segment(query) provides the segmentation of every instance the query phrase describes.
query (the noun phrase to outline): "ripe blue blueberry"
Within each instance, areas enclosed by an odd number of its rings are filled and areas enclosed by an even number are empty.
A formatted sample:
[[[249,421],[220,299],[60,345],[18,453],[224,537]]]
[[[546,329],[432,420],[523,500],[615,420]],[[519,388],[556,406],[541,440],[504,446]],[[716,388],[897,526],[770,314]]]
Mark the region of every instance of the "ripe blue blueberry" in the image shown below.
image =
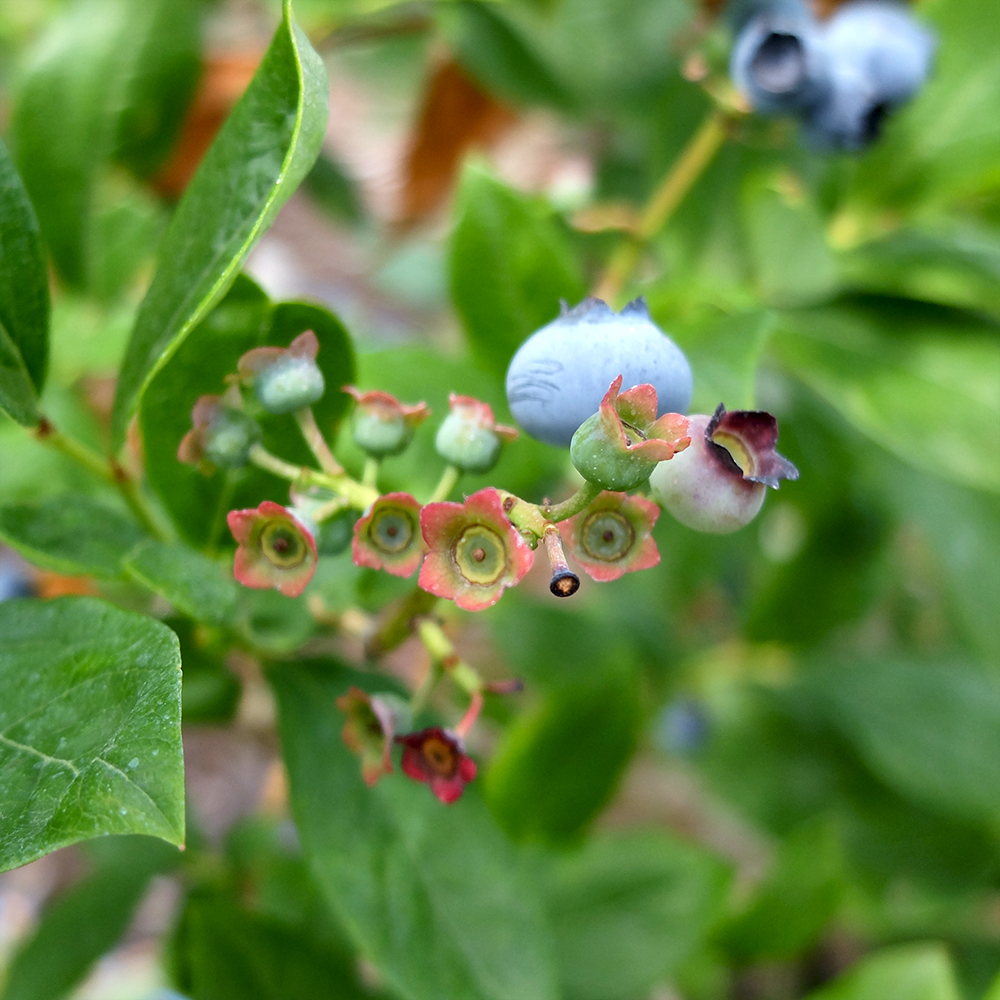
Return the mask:
[[[511,413],[528,434],[546,443],[568,448],[576,429],[597,411],[610,383],[622,374],[625,387],[649,383],[656,389],[659,416],[669,412],[685,413],[690,403],[693,386],[691,368],[681,349],[651,321],[645,302],[640,298],[630,303],[617,313],[601,299],[588,298],[571,310],[564,306],[560,316],[528,338],[515,353],[506,375],[506,392]]]
[[[820,37],[820,28],[803,0],[778,0],[757,11],[741,28],[731,54],[730,74],[734,83],[756,111],[768,115],[803,111],[816,106],[824,100],[829,89],[829,70]]]
[[[854,151],[861,150],[877,139],[887,115],[919,92],[930,72],[935,45],[933,34],[916,20],[904,4],[887,0],[860,0],[840,6],[824,25],[822,40],[830,70],[829,95],[806,115],[806,135],[817,148]]]

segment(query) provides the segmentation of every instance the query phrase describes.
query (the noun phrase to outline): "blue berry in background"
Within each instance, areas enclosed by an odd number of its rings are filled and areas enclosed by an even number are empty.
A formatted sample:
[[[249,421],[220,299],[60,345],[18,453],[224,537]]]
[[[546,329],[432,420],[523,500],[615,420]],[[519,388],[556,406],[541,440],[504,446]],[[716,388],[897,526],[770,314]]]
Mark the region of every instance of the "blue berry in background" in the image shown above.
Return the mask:
[[[821,38],[820,27],[803,0],[777,0],[760,7],[743,25],[738,34],[730,59],[730,74],[734,84],[756,111],[768,115],[803,111],[822,103],[829,89],[829,69]]]
[[[31,579],[27,565],[17,556],[11,552],[0,549],[0,602],[19,597],[29,597],[34,593]]]
[[[656,722],[654,739],[658,746],[667,753],[685,756],[696,752],[703,747],[709,736],[709,721],[704,709],[698,702],[686,697],[679,697],[662,708]]]
[[[831,71],[829,95],[806,115],[806,134],[811,144],[819,149],[861,151],[877,139],[887,115],[918,93],[930,74],[936,42],[933,34],[914,17],[906,5],[888,0],[861,0],[840,6],[823,26],[823,44]]]
[[[597,412],[610,383],[622,374],[625,387],[649,383],[656,389],[659,416],[670,412],[685,413],[690,403],[693,386],[691,368],[681,349],[651,321],[644,299],[636,299],[617,313],[602,300],[590,297],[571,310],[564,306],[561,315],[528,338],[515,353],[506,375],[506,393],[512,415],[530,436],[558,447],[568,447],[577,428]]]

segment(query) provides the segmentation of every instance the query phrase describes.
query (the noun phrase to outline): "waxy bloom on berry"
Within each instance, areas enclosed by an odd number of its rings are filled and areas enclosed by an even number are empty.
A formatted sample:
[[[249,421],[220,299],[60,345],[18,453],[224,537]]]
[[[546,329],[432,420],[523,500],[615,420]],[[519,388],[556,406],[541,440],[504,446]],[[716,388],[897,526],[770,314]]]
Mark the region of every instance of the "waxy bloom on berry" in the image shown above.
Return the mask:
[[[584,422],[574,434],[570,448],[571,458],[575,467],[587,480],[609,490],[620,491],[635,488],[645,481],[658,463],[670,459],[689,445],[687,417],[674,413],[668,413],[657,419],[657,398],[655,389],[649,384],[638,385],[620,393],[623,379],[620,374],[611,384],[600,405],[599,411]]]
[[[398,492],[383,495],[374,502],[362,518],[355,523],[352,544],[352,558],[356,565],[383,570],[401,577],[409,577],[420,563],[427,549],[421,531],[420,513],[422,505],[408,493]]]
[[[659,563],[660,556],[651,532],[660,512],[658,505],[644,498],[617,492],[604,491],[582,512],[560,523],[559,528],[570,555],[594,580],[603,582],[617,579],[626,573],[651,568]]]
[[[202,472],[211,473],[214,467],[241,468],[246,464],[250,450],[261,438],[261,430],[258,424],[224,397],[217,395],[202,395],[196,402],[192,411],[192,428],[180,442],[177,457],[180,462],[198,467]]]
[[[399,454],[408,446],[418,425],[430,415],[430,409],[424,401],[413,405],[402,404],[391,394],[378,390],[363,392],[348,384],[342,390],[354,398],[357,403],[353,418],[353,437],[356,444],[369,455],[378,458]]]
[[[349,749],[361,757],[361,771],[363,780],[372,787],[382,775],[392,773],[391,750],[396,722],[396,713],[387,697],[372,695],[353,685],[346,693],[336,700],[336,705],[347,717],[342,733],[342,740]]]
[[[429,549],[420,572],[419,586],[437,596],[454,600],[459,607],[473,611],[491,606],[498,601],[504,589],[518,583],[532,566],[533,552],[519,532],[506,518],[499,493],[494,488],[486,488],[468,497],[464,503],[442,502],[427,504],[420,513],[421,531]]]
[[[324,378],[315,360],[319,350],[318,339],[313,331],[307,330],[295,338],[287,348],[272,346],[255,348],[244,354],[238,361],[238,378],[244,382],[252,382],[255,394],[264,409],[273,414],[286,414],[311,405],[321,398],[325,389]]]
[[[691,415],[690,420],[692,446],[674,461],[657,467],[649,479],[653,496],[678,521],[695,530],[712,533],[730,533],[750,522],[762,507],[767,487],[777,488],[781,479],[797,480],[799,473],[795,466],[775,450],[779,425],[771,414],[759,411],[727,411],[721,403],[714,415]]]
[[[435,440],[436,451],[450,464],[464,472],[483,473],[493,468],[499,459],[503,442],[515,441],[519,432],[514,428],[496,423],[491,407],[487,404],[471,397],[452,393],[449,397],[450,412],[439,428]]]
[[[429,784],[431,791],[442,803],[451,804],[461,796],[467,783],[475,778],[477,771],[475,762],[466,755],[462,741],[455,735],[438,727],[432,727],[418,732],[394,737],[396,742],[404,746],[401,764],[403,771],[414,780]]]
[[[239,544],[235,554],[234,575],[239,582],[248,587],[260,589],[274,588],[289,597],[297,597],[302,593],[314,575],[317,561],[317,550],[312,534],[285,507],[270,501],[263,501],[257,509],[232,510],[227,514],[227,522],[234,537]]]

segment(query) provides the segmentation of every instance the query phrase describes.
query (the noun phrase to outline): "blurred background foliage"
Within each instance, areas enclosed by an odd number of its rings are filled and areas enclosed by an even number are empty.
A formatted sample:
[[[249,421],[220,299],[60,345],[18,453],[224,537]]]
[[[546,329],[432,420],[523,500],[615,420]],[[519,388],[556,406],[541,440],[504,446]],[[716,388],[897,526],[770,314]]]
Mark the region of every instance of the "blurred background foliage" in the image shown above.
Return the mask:
[[[526,693],[490,707],[479,780],[450,811],[402,782],[369,793],[342,747],[332,700],[351,682],[372,686],[350,641],[332,642],[330,625],[356,604],[373,613],[407,590],[400,581],[327,558],[304,602],[219,587],[192,605],[150,552],[111,574],[92,552],[89,574],[72,576],[36,542],[42,570],[28,570],[0,550],[0,570],[39,594],[96,593],[165,618],[182,640],[190,828],[184,857],[140,838],[100,840],[0,878],[0,997],[6,1000],[167,997],[167,986],[192,1000],[363,997],[606,1000],[997,1000],[1000,990],[1000,27],[995,0],[926,0],[916,7],[941,38],[935,77],[863,156],[821,156],[802,147],[790,123],[744,116],[664,230],[647,245],[626,296],[645,294],[655,319],[687,352],[695,373],[694,411],[759,406],[780,416],[782,449],[802,470],[742,533],[698,536],[663,517],[656,530],[661,566],[557,603],[530,580],[484,614],[449,616],[458,646],[488,674],[524,676]],[[685,0],[297,1],[294,12],[331,73],[331,118],[321,156],[202,333],[220,353],[182,349],[151,383],[140,416],[149,489],[214,578],[222,528],[192,513],[281,497],[277,480],[206,481],[174,460],[192,403],[270,330],[316,329],[345,346],[328,378],[426,401],[442,415],[449,390],[479,396],[509,421],[501,378],[516,345],[589,288],[713,103],[702,85],[726,66],[727,29]],[[43,412],[97,450],[108,450],[113,381],[168,220],[200,157],[252,75],[281,11],[250,0],[15,0],[0,6],[0,122],[39,218],[53,276],[52,341]],[[24,540],[24,504],[74,505],[82,524],[127,515],[111,490],[0,416],[0,538]],[[571,477],[567,454],[522,438],[491,476],[462,481],[465,493],[492,483],[535,500],[566,493]],[[390,870],[420,903],[411,940],[394,940],[395,923],[344,892],[344,872]],[[420,427],[413,449],[384,466],[385,487],[426,493],[438,476],[431,426]],[[299,831],[291,823],[264,665],[278,697]],[[436,968],[441,933],[459,938],[461,977]],[[501,936],[490,913],[524,905],[523,931]],[[394,666],[405,683],[419,654],[404,647]],[[222,625],[236,614],[244,631],[237,650]],[[339,450],[357,471],[362,460],[346,439]]]

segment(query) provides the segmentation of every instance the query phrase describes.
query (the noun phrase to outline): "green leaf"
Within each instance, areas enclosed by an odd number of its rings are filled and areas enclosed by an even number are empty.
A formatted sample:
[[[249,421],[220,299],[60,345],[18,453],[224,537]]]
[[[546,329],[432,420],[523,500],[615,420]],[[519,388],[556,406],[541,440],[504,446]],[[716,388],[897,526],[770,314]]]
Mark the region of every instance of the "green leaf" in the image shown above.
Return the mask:
[[[477,360],[502,377],[513,354],[523,339],[558,315],[560,297],[574,304],[586,294],[580,266],[569,243],[544,207],[514,192],[476,168],[466,169],[457,197],[458,220],[450,244],[450,276],[453,299]]]
[[[45,910],[38,928],[11,960],[0,1000],[60,1000],[82,981],[95,961],[112,948],[123,934],[152,877],[173,867],[179,861],[179,853],[161,842],[147,837],[114,837],[98,843],[96,870],[83,878]]]
[[[807,1000],[928,1000],[962,1000],[947,952],[939,944],[916,944],[882,949],[867,956],[834,983],[810,994]]]
[[[626,1000],[645,995],[656,982],[672,975],[678,965],[702,943],[721,909],[730,875],[724,864],[707,852],[660,832],[607,834],[590,840],[584,848],[556,858],[548,882],[549,910],[555,932],[561,982],[566,1000]]]
[[[0,325],[0,412],[5,412],[18,423],[30,427],[36,426],[40,419],[36,406],[36,394],[20,353],[1,322]]]
[[[198,621],[219,625],[227,624],[234,618],[241,589],[233,578],[231,569],[181,544],[171,544],[149,541],[134,549],[124,563],[125,572],[137,582],[168,600],[180,612]]]
[[[5,331],[9,345],[0,348],[0,407],[14,415],[3,403],[3,397],[13,392],[6,384],[8,377],[5,372],[10,366],[4,357],[12,348],[20,357],[35,393],[41,393],[46,374],[48,354],[48,333],[50,306],[46,263],[40,240],[38,221],[22,181],[2,142],[0,142],[0,331]]]
[[[822,219],[800,180],[791,173],[753,172],[744,181],[742,187],[742,212],[745,236],[759,293],[766,302],[776,305],[795,305],[820,301],[828,297],[834,289],[837,277],[835,260],[825,238]]]
[[[485,780],[485,794],[490,807],[506,830],[517,839],[560,840],[576,836],[608,801],[635,747],[642,718],[636,674],[627,670],[618,670],[554,689],[534,711],[526,714],[508,728],[494,755]]]
[[[874,660],[835,660],[812,668],[803,679],[806,689],[823,700],[831,720],[854,745],[869,768],[898,793],[949,816],[991,824],[1000,819],[1000,774],[993,764],[1000,754],[1000,685],[995,677],[976,667],[961,662],[882,659]]]
[[[119,377],[113,417],[113,438],[116,448],[123,443],[128,423],[150,382],[231,285],[251,249],[311,167],[319,151],[328,116],[328,83],[323,63],[292,20],[290,0],[285,0],[283,21],[251,83],[219,133],[182,198],[161,243],[159,268],[141,305]]]
[[[814,821],[805,824],[792,833],[781,845],[772,870],[741,913],[725,925],[719,932],[718,941],[739,964],[792,957],[814,944],[835,913],[842,897],[845,884],[840,844],[835,826],[828,822]]]
[[[272,307],[259,287],[244,275],[239,277],[223,300],[196,329],[153,380],[143,402],[140,414],[148,478],[185,538],[199,547],[212,546],[229,537],[224,518],[228,510],[255,506],[265,499],[284,501],[289,484],[253,467],[234,472],[217,471],[209,477],[177,460],[178,444],[191,426],[191,408],[202,394],[222,394],[226,375],[235,372],[239,357],[249,349],[266,344],[286,347],[297,334],[312,328],[321,344],[317,361],[326,381],[326,394],[313,408],[319,426],[331,442],[351,400],[339,387],[355,381],[355,363],[349,335],[338,319],[321,307],[303,303],[282,303]],[[292,416],[254,412],[264,431],[264,445],[287,461],[311,465],[315,462]]]
[[[98,500],[82,494],[63,494],[41,500],[0,506],[0,540],[18,551],[28,560],[44,568],[67,574],[114,578],[122,575],[122,561],[136,544],[147,536],[132,520]]]
[[[321,152],[303,182],[303,187],[317,204],[339,222],[358,223],[364,218],[365,210],[354,181],[335,160],[325,153]]]
[[[769,347],[787,369],[876,442],[920,469],[982,489],[1000,493],[1000,397],[995,390],[1000,378],[1000,339],[993,324],[958,313],[914,303],[880,300],[847,303],[822,309],[783,313]]]
[[[270,675],[278,696],[281,731],[290,779],[293,810],[305,851],[327,899],[366,958],[374,963],[391,989],[408,1000],[554,1000],[557,994],[549,951],[549,939],[536,891],[523,863],[491,819],[472,784],[457,804],[445,809],[426,788],[397,773],[368,788],[360,778],[359,762],[340,741],[344,718],[333,708],[334,700],[361,677],[323,664],[283,663]]]
[[[338,1000],[365,1000],[373,994],[357,983],[353,970],[342,955],[311,934],[308,928],[256,914],[221,897],[194,895],[187,901],[174,947],[174,957],[180,986],[192,1000],[315,1000],[320,997],[334,997]]]
[[[492,93],[517,105],[550,104],[564,109],[572,103],[567,91],[526,40],[492,4],[469,0],[459,0],[453,4],[437,5],[435,14],[458,60],[466,70]]]
[[[907,297],[957,307],[984,311],[1000,317],[1000,235],[996,230],[967,223],[961,226],[942,226],[904,229],[841,254],[838,264],[842,284],[854,290]]]
[[[45,240],[59,275],[72,286],[85,286],[90,274],[91,201],[98,173],[117,149],[133,153],[136,142],[148,141],[150,154],[161,155],[172,136],[168,121],[176,128],[194,84],[199,43],[198,0],[149,0],[137,6],[129,0],[76,0],[63,15],[55,19],[36,53],[17,96],[12,124],[12,137],[16,157],[39,216]],[[169,95],[162,90],[164,83],[172,87]]]
[[[180,658],[176,637],[159,622],[89,598],[64,598],[53,601],[13,600],[0,605],[0,737],[0,870],[15,868],[67,844],[107,834],[142,832],[178,845],[184,842],[183,762],[180,735]]]

